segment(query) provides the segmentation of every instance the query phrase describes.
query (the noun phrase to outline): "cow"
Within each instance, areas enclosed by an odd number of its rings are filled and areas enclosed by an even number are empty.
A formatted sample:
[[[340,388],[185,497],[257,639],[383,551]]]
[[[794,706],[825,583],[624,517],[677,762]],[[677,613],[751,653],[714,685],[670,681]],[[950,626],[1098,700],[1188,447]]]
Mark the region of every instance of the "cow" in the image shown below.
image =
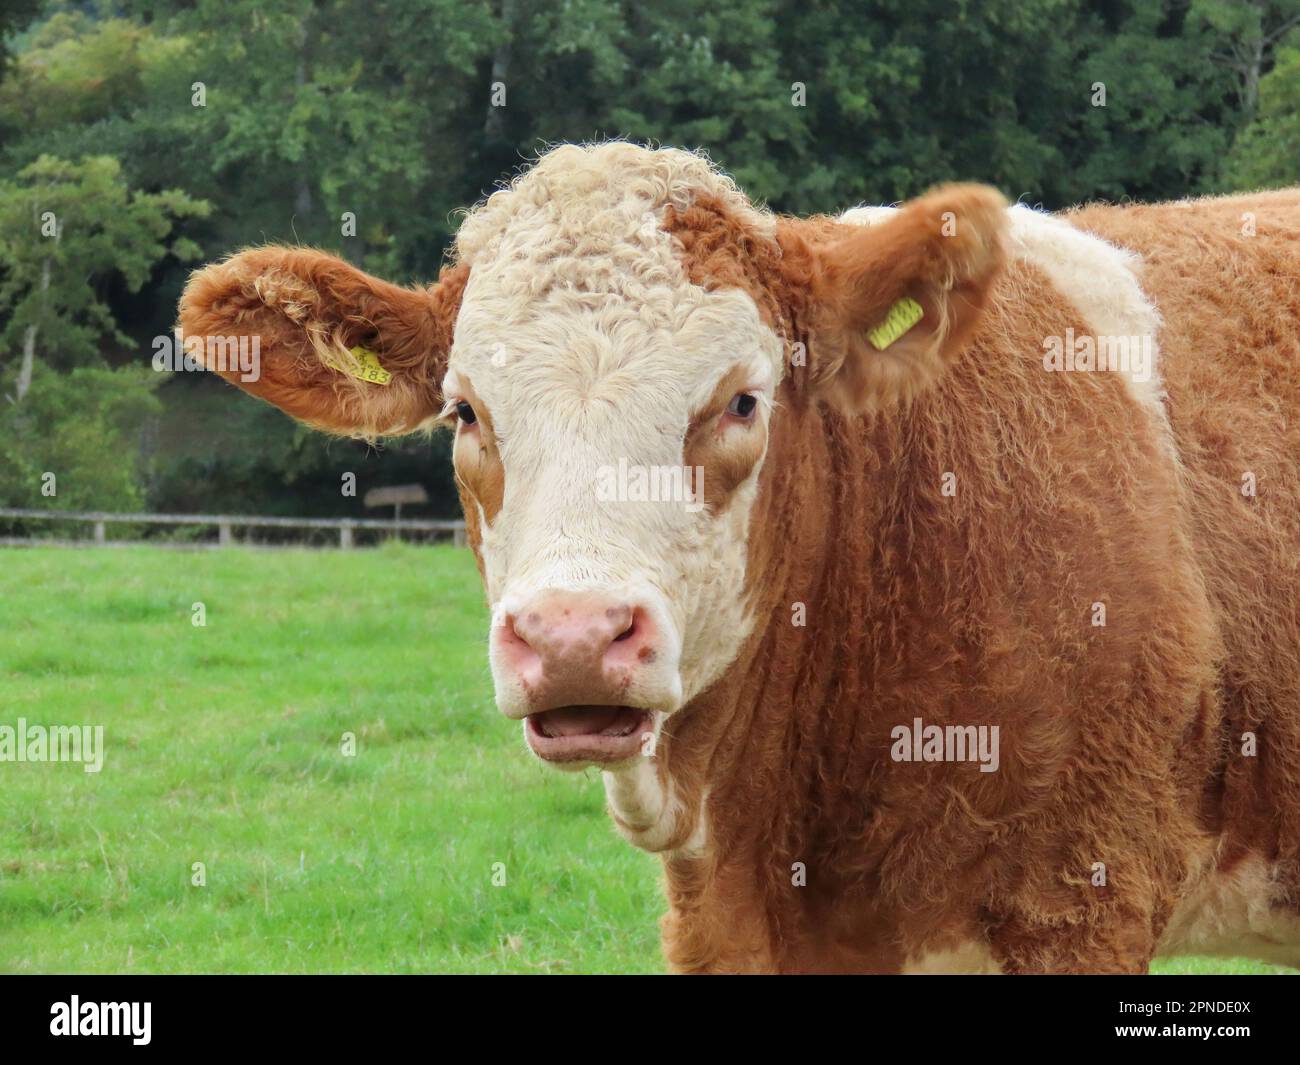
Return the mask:
[[[668,908],[661,931],[666,965],[676,972],[1142,973],[1156,957],[1198,952],[1300,965],[1300,188],[1158,205],[1094,205],[1049,215],[979,185],[945,184],[900,205],[811,218],[783,217],[757,204],[701,153],[618,142],[555,147],[466,215],[436,284],[401,288],[320,250],[254,247],[194,273],[179,304],[186,334],[260,336],[260,374],[230,382],[324,432],[371,438],[451,426],[456,483],[492,617],[487,647],[497,704],[539,759],[562,770],[599,767],[616,831],[663,862]]]

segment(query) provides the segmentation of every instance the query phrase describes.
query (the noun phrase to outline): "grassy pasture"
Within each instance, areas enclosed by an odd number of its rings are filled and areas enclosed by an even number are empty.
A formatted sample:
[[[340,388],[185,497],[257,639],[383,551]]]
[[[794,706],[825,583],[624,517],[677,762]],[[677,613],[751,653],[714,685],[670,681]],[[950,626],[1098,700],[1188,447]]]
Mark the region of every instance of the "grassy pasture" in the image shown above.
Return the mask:
[[[0,550],[0,724],[103,724],[107,749],[102,772],[89,774],[76,764],[0,763],[0,972],[658,972],[658,862],[618,840],[604,812],[600,779],[550,773],[526,754],[518,728],[495,713],[484,651],[486,612],[472,556],[464,550],[391,546],[373,551],[163,551],[150,548]],[[1159,967],[1165,972],[1270,972],[1254,963],[1191,958]],[[345,732],[356,736],[355,757],[342,753]],[[206,625],[192,625],[195,603],[203,603]],[[192,884],[197,862],[204,863],[205,886]]]

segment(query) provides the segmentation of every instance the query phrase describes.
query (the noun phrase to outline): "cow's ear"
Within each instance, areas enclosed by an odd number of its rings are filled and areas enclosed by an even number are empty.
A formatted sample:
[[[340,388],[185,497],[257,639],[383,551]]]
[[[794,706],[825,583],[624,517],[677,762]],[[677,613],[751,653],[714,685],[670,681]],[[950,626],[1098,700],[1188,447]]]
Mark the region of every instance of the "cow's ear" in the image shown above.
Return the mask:
[[[406,289],[371,276],[335,256],[311,249],[272,246],[249,249],[193,273],[181,298],[179,313],[185,351],[235,385],[315,427],[341,435],[372,437],[410,432],[440,412],[439,388],[468,269],[447,266],[435,286]],[[256,351],[256,358],[235,358],[232,339],[244,339],[244,351]]]
[[[880,211],[867,226],[783,223],[777,232],[790,273],[787,284],[804,294],[804,330],[809,339],[805,370],[791,366],[791,383],[815,396],[852,411],[870,411],[913,397],[934,383],[971,337],[1004,262],[1003,236],[1007,226],[1006,200],[992,188],[974,185],[950,185],[939,187],[893,211]]]

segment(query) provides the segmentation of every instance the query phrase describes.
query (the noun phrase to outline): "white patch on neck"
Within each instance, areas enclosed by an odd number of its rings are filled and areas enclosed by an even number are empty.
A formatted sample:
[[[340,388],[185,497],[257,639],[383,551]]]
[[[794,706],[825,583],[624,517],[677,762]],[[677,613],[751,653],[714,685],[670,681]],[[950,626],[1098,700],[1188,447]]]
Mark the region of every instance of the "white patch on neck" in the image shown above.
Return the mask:
[[[1289,906],[1272,865],[1256,855],[1240,862],[1228,873],[1211,872],[1177,905],[1158,945],[1157,954],[1165,957],[1192,954],[1205,954],[1223,957],[1247,957],[1267,962],[1293,966],[1300,965],[1300,918]]]
[[[685,816],[685,807],[678,797],[672,782],[663,780],[653,759],[644,758],[627,767],[602,773],[609,806],[616,819],[616,829],[632,844],[645,851],[655,853],[668,849],[671,840],[677,835],[681,819]],[[697,856],[702,853],[707,840],[707,791],[701,798],[700,809],[688,841],[676,853],[686,857]]]

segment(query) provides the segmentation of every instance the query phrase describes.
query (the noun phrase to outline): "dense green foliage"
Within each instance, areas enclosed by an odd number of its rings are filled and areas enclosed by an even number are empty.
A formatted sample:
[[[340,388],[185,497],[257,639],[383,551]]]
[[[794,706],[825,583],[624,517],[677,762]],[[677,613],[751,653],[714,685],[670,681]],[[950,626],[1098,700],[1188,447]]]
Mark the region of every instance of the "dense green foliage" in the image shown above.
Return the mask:
[[[172,322],[176,298],[191,265],[258,241],[298,241],[328,248],[399,282],[435,275],[458,215],[550,142],[620,136],[705,149],[756,197],[783,211],[813,212],[905,198],[942,179],[986,180],[1014,197],[1054,208],[1090,198],[1164,198],[1300,180],[1298,0],[735,0],[703,5],[691,0],[103,0],[21,0],[0,21],[8,59],[0,79],[0,394],[32,407],[25,362],[57,371],[144,364]],[[168,381],[143,438],[171,440],[138,463],[140,492],[154,508],[359,514],[361,502],[338,491],[343,471],[363,473],[365,486],[416,480],[427,483],[439,513],[455,512],[441,440],[406,443],[378,453],[351,442],[309,444],[276,413],[227,395],[231,416],[201,441],[186,436],[220,382]],[[43,421],[24,445],[22,469],[49,469],[60,429]],[[0,479],[0,506],[24,495],[10,477]],[[104,484],[102,505],[124,503],[116,482]],[[141,441],[113,436],[104,445],[120,453]],[[55,237],[41,223],[49,211],[60,223]]]

